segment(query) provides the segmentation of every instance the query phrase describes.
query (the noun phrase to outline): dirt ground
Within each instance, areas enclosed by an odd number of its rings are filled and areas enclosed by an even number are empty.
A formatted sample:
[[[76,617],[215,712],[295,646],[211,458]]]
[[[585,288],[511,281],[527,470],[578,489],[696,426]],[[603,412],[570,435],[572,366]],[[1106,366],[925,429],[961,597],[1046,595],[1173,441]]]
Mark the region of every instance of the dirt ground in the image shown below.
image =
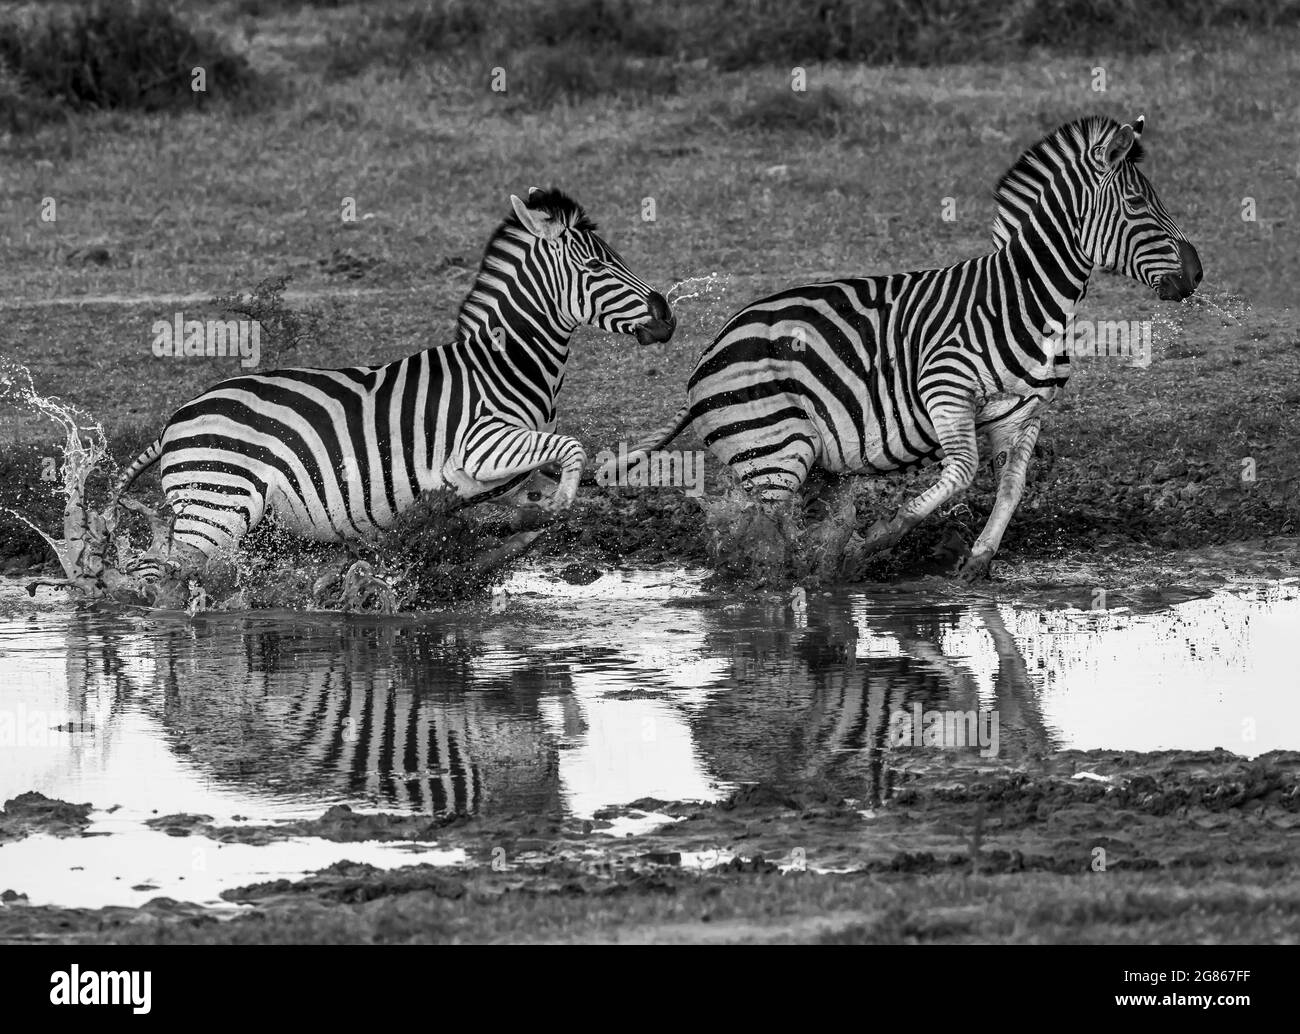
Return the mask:
[[[891,796],[883,808],[829,785],[748,785],[717,805],[645,800],[581,823],[555,815],[495,816],[486,820],[360,815],[338,806],[314,820],[280,828],[214,828],[200,816],[167,816],[158,822],[173,835],[205,834],[219,840],[258,843],[285,836],[316,836],[344,843],[361,839],[430,841],[466,848],[472,864],[453,868],[417,865],[387,871],[343,861],[308,878],[237,888],[222,896],[242,909],[215,912],[161,898],[139,908],[65,909],[27,906],[7,890],[0,914],[0,940],[7,942],[137,943],[406,942],[835,943],[1295,943],[1300,884],[1294,866],[1300,828],[1300,753],[1278,751],[1248,762],[1225,751],[1140,753],[1071,750],[1023,765],[932,761],[902,753],[890,775]],[[655,832],[624,840],[601,832],[619,814],[669,817]],[[48,822],[32,816],[29,801],[25,826],[75,836],[66,805],[48,808]]]

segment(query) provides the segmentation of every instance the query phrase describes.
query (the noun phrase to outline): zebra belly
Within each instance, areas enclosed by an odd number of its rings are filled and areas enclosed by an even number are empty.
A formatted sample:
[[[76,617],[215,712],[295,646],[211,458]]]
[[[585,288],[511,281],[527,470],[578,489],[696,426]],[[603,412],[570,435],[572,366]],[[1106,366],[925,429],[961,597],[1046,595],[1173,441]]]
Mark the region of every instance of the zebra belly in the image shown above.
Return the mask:
[[[882,387],[875,392],[859,391],[858,396],[863,402],[860,416],[835,426],[815,416],[813,421],[824,444],[817,462],[824,469],[835,474],[876,474],[902,470],[932,462],[942,456],[932,424],[923,406],[910,407],[902,398],[895,407],[888,388]],[[888,411],[881,413],[867,400],[874,397],[891,402]]]

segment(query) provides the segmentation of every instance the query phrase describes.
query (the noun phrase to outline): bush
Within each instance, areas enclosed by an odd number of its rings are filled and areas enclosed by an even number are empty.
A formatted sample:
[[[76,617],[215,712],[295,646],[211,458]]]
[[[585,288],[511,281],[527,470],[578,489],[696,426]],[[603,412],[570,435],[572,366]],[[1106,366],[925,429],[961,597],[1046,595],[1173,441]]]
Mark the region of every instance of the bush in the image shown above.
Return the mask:
[[[526,83],[518,92],[534,105],[608,94],[639,95],[676,91],[677,77],[673,71],[655,63],[633,59],[660,58],[674,51],[676,31],[635,0],[564,0],[552,6],[529,0],[439,0],[423,6],[366,18],[365,28],[329,42],[328,73],[335,77],[354,76],[377,64],[404,73],[439,56],[466,52],[506,68],[512,82]]]
[[[648,58],[709,59],[724,68],[834,60],[882,64],[929,64],[1006,58],[1034,45],[1077,51],[1100,47],[1115,51],[1149,51],[1202,31],[1238,27],[1270,28],[1300,23],[1300,0],[1013,0],[995,5],[979,0],[643,0],[440,0],[367,18],[367,30],[335,43],[334,70],[351,75],[374,63],[405,69],[436,56],[466,51],[508,65],[510,55],[534,48],[554,49],[557,63],[579,53]],[[556,96],[604,92],[604,78],[579,68]]]
[[[1072,51],[1101,47],[1123,51],[1150,51],[1199,31],[1236,26],[1268,28],[1300,23],[1300,0],[1016,0],[1008,4],[990,4],[976,0],[818,0],[815,6],[780,0],[713,0],[714,19],[730,25],[726,46],[717,56],[721,65],[731,68],[775,62],[841,60],[880,64],[901,63],[922,65],[1005,58],[1034,45]]]
[[[287,353],[296,351],[305,343],[309,346],[318,343],[328,330],[327,320],[318,313],[297,311],[284,301],[283,294],[292,274],[283,274],[265,277],[250,292],[221,295],[213,299],[213,304],[223,310],[256,321],[260,325],[261,359],[259,366],[264,370],[273,368]]]
[[[0,114],[4,112],[7,81],[10,112],[24,95],[65,106],[70,110],[121,109],[159,110],[198,105],[214,97],[230,97],[245,94],[256,80],[245,58],[229,51],[221,42],[188,28],[162,0],[99,0],[88,7],[46,10],[38,14],[12,15],[0,28],[0,84]],[[198,65],[205,70],[207,92],[191,90],[192,70]]]

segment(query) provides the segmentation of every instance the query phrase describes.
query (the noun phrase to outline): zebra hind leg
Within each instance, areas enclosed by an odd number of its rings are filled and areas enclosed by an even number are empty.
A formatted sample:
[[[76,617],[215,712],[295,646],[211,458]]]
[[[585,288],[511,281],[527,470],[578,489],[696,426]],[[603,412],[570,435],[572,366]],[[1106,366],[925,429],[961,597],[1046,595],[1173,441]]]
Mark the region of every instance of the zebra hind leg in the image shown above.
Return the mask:
[[[814,573],[823,580],[838,580],[854,567],[862,538],[856,535],[857,511],[855,499],[859,478],[848,476],[839,479],[830,489],[825,499],[825,516],[806,532],[806,548]]]
[[[783,580],[788,572],[788,560],[795,529],[791,513],[813,464],[815,451],[811,438],[801,434],[783,442],[780,451],[753,448],[727,460],[744,491],[744,499],[739,501],[734,493],[715,503],[704,504],[715,562],[724,567],[734,567],[762,582]]]
[[[184,495],[180,489],[167,493],[172,515],[165,520],[140,501],[124,498],[118,501],[123,507],[146,517],[150,526],[151,544],[143,553],[131,559],[122,569],[139,581],[141,594],[155,607],[195,611],[209,608],[211,600],[203,586],[204,579],[212,575],[218,583],[227,581],[231,572],[215,571],[210,567],[214,558],[232,553],[240,540],[260,519],[266,507],[261,499],[251,495],[222,495],[219,502]],[[226,602],[235,601],[241,594],[237,593]]]

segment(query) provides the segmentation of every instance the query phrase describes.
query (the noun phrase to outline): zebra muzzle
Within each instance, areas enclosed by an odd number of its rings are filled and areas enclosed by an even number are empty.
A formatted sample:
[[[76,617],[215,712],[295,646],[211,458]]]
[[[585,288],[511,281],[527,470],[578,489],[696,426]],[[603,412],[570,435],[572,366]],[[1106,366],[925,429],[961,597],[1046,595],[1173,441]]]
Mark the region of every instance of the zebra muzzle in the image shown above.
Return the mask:
[[[1160,299],[1170,301],[1181,301],[1192,294],[1203,278],[1203,272],[1198,254],[1193,246],[1185,241],[1178,241],[1177,247],[1181,268],[1178,272],[1162,276],[1156,284],[1157,295]]]
[[[670,339],[676,327],[676,319],[664,297],[657,292],[651,292],[646,300],[650,316],[646,321],[632,328],[632,332],[640,345],[663,342]]]
[[[652,343],[661,343],[670,339],[675,329],[676,323],[675,319],[667,320],[650,320],[633,328],[633,334],[640,345],[648,345]]]

